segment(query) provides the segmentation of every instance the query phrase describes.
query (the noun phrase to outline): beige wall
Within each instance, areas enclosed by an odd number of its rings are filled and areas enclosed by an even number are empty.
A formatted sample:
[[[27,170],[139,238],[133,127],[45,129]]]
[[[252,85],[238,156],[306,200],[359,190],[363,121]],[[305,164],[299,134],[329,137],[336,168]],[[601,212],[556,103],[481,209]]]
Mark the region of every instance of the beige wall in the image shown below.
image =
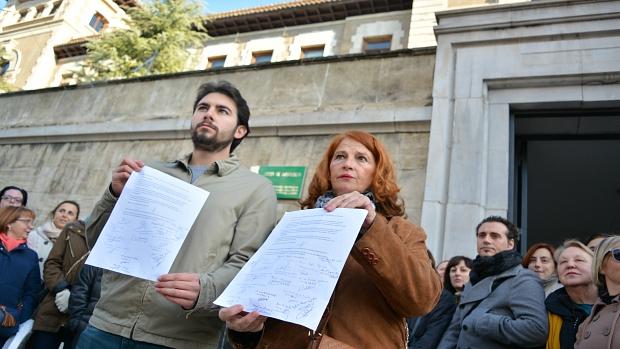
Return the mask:
[[[308,168],[305,184],[309,183],[315,167],[333,134],[352,128],[373,131],[388,147],[398,170],[398,176],[410,219],[419,222],[424,188],[429,134],[431,86],[434,57],[434,50],[391,53],[370,58],[342,59],[326,59],[318,63],[291,62],[281,65],[185,74],[104,84],[88,87],[19,92],[0,96],[0,185],[14,184],[25,188],[31,193],[30,205],[42,217],[60,200],[70,198],[81,203],[86,216],[109,182],[112,169],[125,155],[145,159],[173,159],[191,150],[188,128],[194,94],[199,84],[210,80],[223,79],[231,81],[239,87],[252,108],[252,134],[237,150],[244,165],[302,165]],[[281,201],[280,211],[298,208],[294,201]]]
[[[15,47],[19,53],[20,56],[19,65],[16,67],[18,71],[16,75],[16,80],[14,85],[20,87],[24,85],[31,74],[32,70],[45,47],[52,34],[50,31],[46,33],[36,34],[27,37],[23,37],[18,39],[14,39],[15,43]]]

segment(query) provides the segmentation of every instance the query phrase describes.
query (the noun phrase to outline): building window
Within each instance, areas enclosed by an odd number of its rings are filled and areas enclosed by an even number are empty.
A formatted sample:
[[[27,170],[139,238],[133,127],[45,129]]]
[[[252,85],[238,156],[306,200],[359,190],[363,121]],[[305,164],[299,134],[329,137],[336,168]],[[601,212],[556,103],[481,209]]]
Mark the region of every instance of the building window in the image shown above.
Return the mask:
[[[62,3],[62,1],[58,1],[53,4],[53,8],[51,9],[50,14],[51,15],[55,14]]]
[[[10,66],[10,61],[8,61],[0,60],[0,76],[3,76],[8,70]]]
[[[227,56],[219,56],[215,57],[209,57],[208,60],[207,68],[210,69],[216,69],[223,68],[225,63],[226,57]]]
[[[95,13],[92,17],[89,23],[89,24],[95,31],[99,32],[107,25],[107,21],[101,14],[97,13]]]
[[[301,58],[313,58],[322,57],[324,56],[324,52],[325,46],[323,45],[319,45],[317,46],[312,46],[302,47],[301,50]]]
[[[389,51],[391,47],[392,35],[386,36],[368,37],[364,38],[363,49],[363,53]]]
[[[262,51],[258,52],[253,52],[252,55],[252,64],[269,63],[270,63],[272,59],[273,51]]]

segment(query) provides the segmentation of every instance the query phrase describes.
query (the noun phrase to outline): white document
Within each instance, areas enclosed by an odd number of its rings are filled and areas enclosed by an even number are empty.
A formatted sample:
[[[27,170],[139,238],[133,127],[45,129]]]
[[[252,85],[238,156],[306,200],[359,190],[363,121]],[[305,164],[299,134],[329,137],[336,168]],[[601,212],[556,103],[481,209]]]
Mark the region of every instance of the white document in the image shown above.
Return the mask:
[[[158,276],[168,273],[188,233],[209,195],[206,191],[145,165],[140,172],[133,172],[126,184],[110,216],[86,262],[88,264],[135,277],[156,281]]]
[[[262,246],[237,275],[214,303],[226,307],[241,303],[246,311],[257,311],[262,315],[301,325],[313,330],[317,328],[344,265],[367,214],[367,210],[339,208],[330,213],[321,208],[290,212],[286,213]]]

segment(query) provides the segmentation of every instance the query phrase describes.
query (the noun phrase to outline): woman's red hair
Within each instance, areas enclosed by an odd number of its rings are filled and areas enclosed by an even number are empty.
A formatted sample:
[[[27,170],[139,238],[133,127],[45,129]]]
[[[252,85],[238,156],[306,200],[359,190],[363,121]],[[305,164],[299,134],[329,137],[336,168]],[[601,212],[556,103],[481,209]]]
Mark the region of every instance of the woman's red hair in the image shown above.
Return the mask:
[[[376,166],[373,179],[370,187],[375,199],[376,211],[386,217],[405,216],[404,203],[398,196],[400,189],[397,184],[394,167],[392,162],[383,144],[371,134],[361,131],[348,131],[334,137],[328,147],[317,167],[316,171],[308,189],[308,196],[300,202],[302,208],[313,208],[318,197],[332,189],[330,181],[330,164],[333,156],[337,148],[344,139],[347,138],[357,141],[366,147],[373,155],[375,159]]]

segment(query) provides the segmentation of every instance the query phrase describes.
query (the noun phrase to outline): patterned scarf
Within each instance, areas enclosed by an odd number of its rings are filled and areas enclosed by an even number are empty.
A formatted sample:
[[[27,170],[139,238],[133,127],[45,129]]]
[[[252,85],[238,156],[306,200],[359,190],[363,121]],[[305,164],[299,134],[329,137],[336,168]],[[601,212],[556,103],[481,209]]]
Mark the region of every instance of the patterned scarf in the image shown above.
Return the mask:
[[[314,206],[316,208],[322,208],[326,206],[329,201],[336,197],[335,193],[331,191],[328,191],[319,197],[317,199]],[[369,191],[362,193],[365,196],[369,198],[372,204],[376,207],[375,199],[373,193]]]

